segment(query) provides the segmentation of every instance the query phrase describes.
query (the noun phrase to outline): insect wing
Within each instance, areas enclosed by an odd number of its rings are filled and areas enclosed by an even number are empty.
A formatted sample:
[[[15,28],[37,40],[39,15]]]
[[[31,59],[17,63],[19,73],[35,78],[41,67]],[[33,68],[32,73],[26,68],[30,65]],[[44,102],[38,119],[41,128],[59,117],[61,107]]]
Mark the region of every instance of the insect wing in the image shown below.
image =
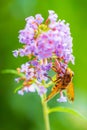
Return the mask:
[[[55,95],[59,93],[62,87],[62,81],[59,81],[61,82],[57,84],[53,87],[51,92],[48,96],[45,101],[47,101],[54,97]]]
[[[67,96],[70,101],[74,101],[74,87],[72,82],[71,81],[67,87],[66,92],[67,90]]]
[[[58,86],[60,85],[56,86],[53,87],[51,92],[48,96],[45,101],[47,101],[54,97],[60,90]]]

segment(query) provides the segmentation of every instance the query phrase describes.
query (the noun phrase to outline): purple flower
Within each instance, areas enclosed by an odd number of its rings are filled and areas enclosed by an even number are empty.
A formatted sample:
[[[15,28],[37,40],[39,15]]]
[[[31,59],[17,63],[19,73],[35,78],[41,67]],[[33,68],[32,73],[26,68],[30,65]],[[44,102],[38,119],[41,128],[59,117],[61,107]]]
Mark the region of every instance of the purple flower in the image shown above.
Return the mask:
[[[26,45],[24,49],[19,49],[19,52],[18,51],[14,51],[14,56],[17,57],[19,53],[20,56],[26,56],[32,54],[37,58],[40,60],[41,59],[50,58],[53,56],[51,55],[56,55],[57,57],[61,59],[61,57],[64,61],[65,62],[69,63],[71,61],[73,64],[74,62],[74,56],[72,54],[72,39],[70,31],[70,28],[68,23],[65,23],[65,20],[57,20],[58,16],[57,15],[53,10],[48,10],[49,14],[48,18],[50,21],[50,22],[47,26],[44,22],[43,24],[44,18],[39,14],[35,15],[35,18],[31,16],[27,18],[26,19],[26,25],[24,29],[19,32],[19,40],[20,42],[25,44]]]
[[[23,96],[24,94],[24,93],[21,89],[20,91],[19,89],[18,94]]]
[[[38,65],[39,64],[37,60],[35,60],[31,61],[31,63],[32,65],[37,67]]]
[[[48,17],[51,22],[56,22],[56,21],[58,17],[56,13],[52,10],[47,11],[49,12],[49,16]]]
[[[35,84],[31,84],[33,85],[25,86],[20,90],[19,89],[18,94],[23,96],[25,92],[27,93],[31,92],[35,92],[36,90],[36,85]]]
[[[28,69],[30,65],[27,61],[27,63],[21,65],[21,70],[19,71],[23,72],[27,72]]]
[[[60,96],[61,94],[60,98],[57,99],[58,102],[67,102],[67,97],[64,96],[62,92],[61,92]]]
[[[42,81],[44,80],[45,81],[49,80],[48,79],[46,76],[46,74],[47,72],[43,70],[40,68],[41,69],[37,69],[35,76],[36,76],[37,80],[41,82]]]
[[[37,85],[33,84],[28,88],[30,92],[35,92],[36,90],[36,86]]]
[[[44,65],[40,65],[39,61],[37,65],[38,66],[34,66],[34,76],[37,80],[41,82],[41,81],[45,80],[43,81],[47,81],[48,79],[46,75],[47,75],[47,71],[50,69],[48,69],[49,67],[47,66],[51,64],[47,63],[49,64],[47,65],[42,64]]]
[[[34,36],[34,29],[32,28],[27,29],[29,28],[27,28],[25,29],[20,31],[19,34],[20,32],[18,39],[19,37],[19,42],[27,44],[30,44]]]
[[[44,18],[40,15],[42,14],[39,14],[35,15],[36,20],[35,18],[35,20],[37,24],[41,24],[44,20]]]
[[[30,23],[34,22],[34,17],[32,16],[28,17],[24,20],[28,22],[26,23]]]
[[[25,28],[30,29],[30,28],[36,30],[38,28],[35,18],[32,16],[29,17],[25,19],[27,23],[26,24]]]
[[[34,69],[32,68],[28,68],[28,70],[26,72],[26,78],[27,80],[31,80],[34,76]]]
[[[49,63],[46,65],[43,64],[41,67],[42,70],[45,71],[49,71],[51,69],[52,65],[52,63]]]
[[[19,52],[18,50],[14,50],[13,53],[14,57],[17,57]]]
[[[67,102],[67,98],[68,97],[62,96],[56,100],[59,102]]]
[[[21,95],[25,94],[23,93],[26,92],[34,92],[37,90],[40,96],[42,96],[47,90],[43,85],[43,81],[47,83],[48,77],[47,77],[49,69],[50,70],[52,70],[52,66],[56,65],[55,66],[56,68],[60,77],[64,76],[65,72],[69,62],[73,62],[71,63],[74,64],[74,59],[72,47],[72,36],[71,36],[69,24],[64,21],[66,20],[60,20],[58,19],[58,15],[53,10],[49,10],[48,13],[49,14],[47,19],[44,23],[44,19],[41,14],[36,14],[35,17],[31,16],[25,19],[26,21],[26,23],[25,28],[19,31],[19,42],[23,44],[23,48],[18,49],[13,51],[13,54],[16,58],[19,54],[22,57],[27,56],[28,60],[26,63],[21,65],[20,72],[18,73],[23,73],[24,75],[24,77],[20,79],[20,78],[15,79],[16,82],[19,82],[21,79],[23,82],[23,88],[17,92]],[[59,99],[57,99],[57,101],[62,102],[66,102],[67,100],[67,99],[62,93]]]
[[[24,49],[19,49],[19,54],[22,58],[25,54],[25,53]]]
[[[41,96],[47,92],[47,89],[43,86],[39,86],[38,90],[38,94]]]
[[[19,83],[20,79],[21,78],[15,78],[15,82]]]
[[[25,86],[23,90],[23,91],[27,93],[30,92],[35,92],[36,90],[34,86],[32,85],[28,86]]]
[[[37,54],[38,59],[41,59],[39,60],[52,57],[52,50],[48,49],[50,50],[46,49],[48,50],[39,51],[41,50],[38,51],[38,56]]]

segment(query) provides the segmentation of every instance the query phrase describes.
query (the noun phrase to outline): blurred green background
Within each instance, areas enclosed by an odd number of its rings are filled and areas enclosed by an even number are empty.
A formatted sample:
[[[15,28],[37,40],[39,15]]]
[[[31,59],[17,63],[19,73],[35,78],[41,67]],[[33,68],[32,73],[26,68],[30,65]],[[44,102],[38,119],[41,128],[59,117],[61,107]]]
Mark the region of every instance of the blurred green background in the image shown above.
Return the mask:
[[[70,65],[75,74],[73,82],[74,82],[75,92],[75,99],[74,103],[70,104],[71,103],[56,103],[55,97],[51,102],[48,103],[49,107],[58,106],[67,106],[73,108],[74,108],[80,112],[87,117],[87,57],[86,59],[87,53],[87,0],[81,0],[83,1],[75,0],[4,0],[0,1],[0,71],[4,69],[15,69],[27,60],[23,58],[18,57],[17,59],[13,57],[12,52],[14,50],[21,47],[21,45],[18,40],[18,32],[19,30],[24,28],[25,24],[25,18],[31,15],[35,15],[36,13],[40,13],[46,18],[48,14],[48,10],[55,10],[55,11],[58,15],[60,19],[65,19],[67,23],[68,21],[70,24],[71,31],[73,38],[73,52],[75,56],[75,64],[74,66]],[[13,93],[14,90],[17,85],[14,81],[15,76],[8,74],[0,74],[0,102],[1,100],[0,107],[0,130],[45,130],[43,117],[42,112],[42,108],[40,103],[40,99],[37,93],[31,94],[26,94],[23,96],[18,95]],[[48,116],[50,116],[50,120],[51,130],[87,130],[87,122],[86,122],[79,118],[74,116],[67,113],[53,113]]]

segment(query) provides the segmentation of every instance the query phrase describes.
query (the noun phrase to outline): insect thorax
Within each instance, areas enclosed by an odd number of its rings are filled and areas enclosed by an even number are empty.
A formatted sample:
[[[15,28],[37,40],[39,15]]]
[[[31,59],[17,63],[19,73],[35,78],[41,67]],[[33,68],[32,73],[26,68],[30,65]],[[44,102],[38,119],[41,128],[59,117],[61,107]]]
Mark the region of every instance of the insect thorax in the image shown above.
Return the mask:
[[[72,78],[70,74],[65,73],[63,79],[62,78],[63,82],[63,85],[67,86],[71,81],[71,77]]]

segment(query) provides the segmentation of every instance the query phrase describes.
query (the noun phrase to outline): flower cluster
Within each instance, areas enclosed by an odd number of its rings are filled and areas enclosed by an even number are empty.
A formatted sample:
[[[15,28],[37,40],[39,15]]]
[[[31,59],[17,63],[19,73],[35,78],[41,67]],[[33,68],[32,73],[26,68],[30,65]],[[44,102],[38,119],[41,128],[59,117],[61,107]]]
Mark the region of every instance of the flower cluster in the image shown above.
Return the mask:
[[[63,71],[64,71],[69,62],[72,62],[74,65],[74,57],[72,53],[72,39],[70,31],[69,25],[67,22],[66,24],[64,20],[59,20],[57,15],[54,11],[50,10],[48,11],[49,15],[46,21],[44,23],[44,19],[41,14],[38,14],[34,16],[36,17],[31,16],[25,19],[26,21],[26,25],[24,29],[19,32],[19,42],[23,44],[23,48],[16,50],[13,51],[13,54],[16,58],[18,55],[22,57],[25,56],[26,56],[30,59],[29,60],[27,63],[23,64],[19,70],[20,72],[18,73],[23,73],[24,75],[24,77],[15,79],[18,83],[21,80],[23,80],[23,88],[17,92],[20,94],[23,95],[25,91],[26,92],[34,92],[37,90],[41,97],[47,90],[44,85],[43,82],[44,81],[46,82],[48,79],[48,71],[51,70],[52,65],[53,63],[53,59],[57,58],[58,60],[59,58],[59,68],[61,68],[61,75]]]
[[[50,69],[51,67],[51,63],[48,63],[47,65],[40,63],[42,62],[37,61],[34,59],[33,61],[27,62],[24,64],[22,64],[20,68],[17,68],[18,73],[23,73],[24,75],[22,77],[18,78],[15,79],[16,82],[18,82],[22,80],[23,82],[23,88],[17,92],[21,95],[24,95],[24,92],[35,92],[37,90],[39,94],[39,95],[43,95],[47,90],[43,85],[42,83],[43,81],[47,81],[48,80],[47,73]]]

